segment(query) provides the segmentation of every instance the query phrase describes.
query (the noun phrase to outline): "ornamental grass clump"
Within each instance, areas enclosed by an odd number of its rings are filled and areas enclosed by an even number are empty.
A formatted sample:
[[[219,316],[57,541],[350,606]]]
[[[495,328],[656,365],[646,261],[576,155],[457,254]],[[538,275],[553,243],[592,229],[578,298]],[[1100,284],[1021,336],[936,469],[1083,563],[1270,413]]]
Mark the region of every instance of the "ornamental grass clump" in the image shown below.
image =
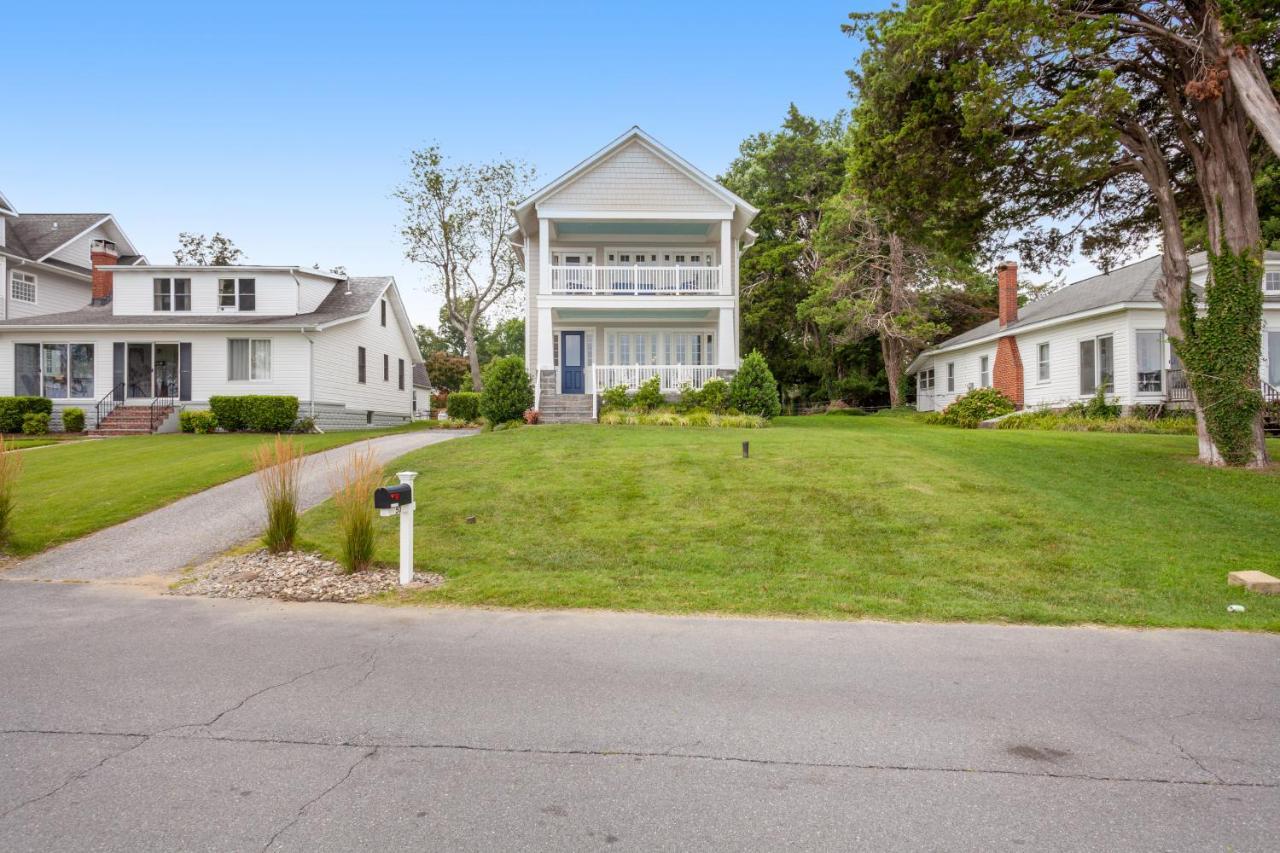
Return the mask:
[[[340,561],[348,573],[366,570],[372,565],[375,547],[375,511],[373,505],[373,494],[381,482],[383,472],[371,448],[363,451],[352,451],[332,482],[332,499],[337,510],[341,542]]]
[[[304,460],[304,450],[294,439],[277,435],[273,441],[263,443],[255,450],[253,459],[258,478],[258,483],[267,513],[267,524],[263,539],[266,546],[273,554],[292,550],[298,527],[298,511],[300,476]]]
[[[12,444],[7,442],[0,442],[0,547],[8,545],[12,534],[12,523],[14,516],[14,504],[17,480],[22,470],[22,458]]]

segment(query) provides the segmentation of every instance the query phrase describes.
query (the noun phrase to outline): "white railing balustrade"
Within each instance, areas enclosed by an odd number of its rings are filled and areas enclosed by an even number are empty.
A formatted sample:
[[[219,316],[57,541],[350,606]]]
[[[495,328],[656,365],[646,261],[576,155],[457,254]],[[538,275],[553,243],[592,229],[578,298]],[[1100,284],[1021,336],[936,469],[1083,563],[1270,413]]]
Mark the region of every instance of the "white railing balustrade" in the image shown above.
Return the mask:
[[[720,292],[720,267],[706,267],[610,266],[570,265],[551,267],[551,293],[557,295],[624,295],[628,296],[713,294]]]
[[[676,393],[687,385],[700,390],[706,381],[716,376],[718,367],[714,365],[596,365],[594,369],[594,389],[597,393],[622,384],[633,391],[655,375],[659,377],[661,390],[665,393]]]

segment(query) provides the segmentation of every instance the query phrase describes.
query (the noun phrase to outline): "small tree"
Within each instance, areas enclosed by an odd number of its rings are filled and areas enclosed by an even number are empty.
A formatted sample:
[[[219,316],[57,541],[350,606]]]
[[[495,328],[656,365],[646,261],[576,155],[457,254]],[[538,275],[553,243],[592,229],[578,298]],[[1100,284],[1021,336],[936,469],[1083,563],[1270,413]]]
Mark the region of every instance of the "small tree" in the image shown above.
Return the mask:
[[[191,232],[181,232],[178,236],[179,248],[173,252],[176,264],[203,266],[219,266],[234,265],[244,258],[244,252],[236,247],[233,241],[218,231],[210,238]]]
[[[730,385],[729,399],[731,406],[746,414],[759,415],[770,419],[780,414],[781,406],[776,381],[763,356],[757,351],[753,350],[742,362]]]
[[[522,418],[525,411],[534,406],[534,391],[522,359],[516,355],[494,360],[486,369],[480,403],[480,412],[491,426]]]
[[[430,287],[444,297],[444,312],[450,326],[463,336],[463,347],[470,362],[473,390],[482,390],[482,380],[478,344],[484,316],[493,308],[510,302],[525,284],[519,263],[505,233],[515,224],[512,211],[533,178],[532,168],[510,159],[488,164],[450,164],[435,145],[413,152],[410,159],[410,179],[394,193],[406,206],[401,230],[407,259],[427,265],[434,274]]]
[[[461,389],[463,382],[469,378],[469,366],[465,358],[440,351],[434,351],[424,355],[427,373],[433,387],[437,389],[445,389],[449,391],[456,391]]]

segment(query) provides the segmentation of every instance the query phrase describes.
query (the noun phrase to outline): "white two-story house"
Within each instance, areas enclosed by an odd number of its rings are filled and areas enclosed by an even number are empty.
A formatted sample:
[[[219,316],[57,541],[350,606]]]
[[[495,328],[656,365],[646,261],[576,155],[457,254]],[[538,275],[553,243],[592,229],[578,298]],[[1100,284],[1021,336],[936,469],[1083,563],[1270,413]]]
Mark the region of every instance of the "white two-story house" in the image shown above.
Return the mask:
[[[756,236],[748,226],[759,211],[635,126],[614,141],[523,201],[515,210],[517,226],[507,235],[527,270],[526,363],[535,383],[538,407],[547,421],[593,419],[601,390],[620,385],[632,388],[657,375],[664,393],[677,394],[685,384],[698,388],[711,376],[731,376],[738,366],[740,341],[738,259]]]
[[[415,369],[423,363],[394,280],[389,277],[350,277],[294,266],[189,266],[120,264],[116,243],[99,236],[87,248],[92,258],[92,288],[75,309],[0,320],[0,395],[44,396],[53,400],[56,425],[65,407],[83,408],[89,427],[108,433],[174,429],[179,409],[206,407],[211,396],[260,394],[298,397],[300,418],[310,417],[323,430],[399,424],[412,418]]]

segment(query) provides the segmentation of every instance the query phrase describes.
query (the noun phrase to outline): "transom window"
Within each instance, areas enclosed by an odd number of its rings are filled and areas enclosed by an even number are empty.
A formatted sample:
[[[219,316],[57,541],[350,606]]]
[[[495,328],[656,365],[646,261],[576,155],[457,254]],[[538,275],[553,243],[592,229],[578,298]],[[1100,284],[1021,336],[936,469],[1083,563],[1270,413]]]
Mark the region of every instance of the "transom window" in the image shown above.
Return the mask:
[[[43,396],[51,399],[94,398],[94,345],[85,343],[15,343],[15,393],[21,396]]]
[[[228,339],[228,381],[264,381],[271,379],[271,341],[267,339],[234,339]]]
[[[182,311],[191,311],[191,280],[187,278],[154,278],[153,283],[153,310],[157,312]]]
[[[10,280],[10,296],[13,300],[30,304],[35,304],[37,300],[37,278],[35,274],[18,271],[13,271]]]
[[[1103,335],[1096,338],[1080,341],[1079,373],[1080,377],[1080,394],[1084,396],[1093,395],[1100,387],[1114,392],[1114,344],[1112,335]]]
[[[220,278],[218,282],[219,290],[219,311],[254,311],[256,307],[256,278]]]

